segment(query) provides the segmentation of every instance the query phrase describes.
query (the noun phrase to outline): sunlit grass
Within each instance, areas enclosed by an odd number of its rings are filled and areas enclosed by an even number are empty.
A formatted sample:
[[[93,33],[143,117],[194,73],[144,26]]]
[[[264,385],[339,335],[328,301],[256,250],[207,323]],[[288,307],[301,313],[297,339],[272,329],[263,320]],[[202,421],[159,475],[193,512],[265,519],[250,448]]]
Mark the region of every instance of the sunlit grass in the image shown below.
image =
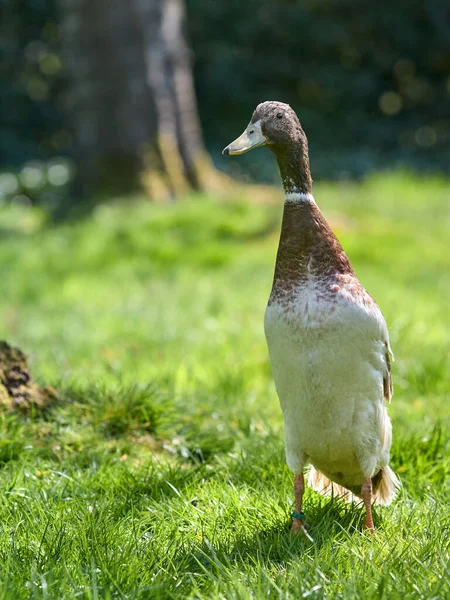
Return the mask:
[[[332,223],[364,285],[380,304],[389,326],[396,359],[394,370],[395,394],[390,410],[394,425],[392,465],[403,481],[403,491],[392,507],[376,509],[377,534],[370,539],[360,533],[362,509],[307,492],[305,507],[313,541],[289,536],[292,478],[284,462],[282,419],[272,381],[262,326],[263,314],[271,284],[282,206],[281,193],[278,203],[243,202],[238,192],[231,198],[189,198],[173,206],[155,206],[130,198],[97,208],[91,217],[52,227],[37,213],[17,207],[0,211],[0,260],[2,271],[0,323],[3,338],[27,351],[36,379],[59,389],[60,398],[54,406],[28,417],[4,412],[1,416],[0,459],[2,490],[0,509],[0,578],[3,598],[285,598],[444,598],[449,596],[450,516],[449,400],[450,294],[450,182],[399,175],[374,177],[361,184],[318,184],[314,189],[317,202]]]

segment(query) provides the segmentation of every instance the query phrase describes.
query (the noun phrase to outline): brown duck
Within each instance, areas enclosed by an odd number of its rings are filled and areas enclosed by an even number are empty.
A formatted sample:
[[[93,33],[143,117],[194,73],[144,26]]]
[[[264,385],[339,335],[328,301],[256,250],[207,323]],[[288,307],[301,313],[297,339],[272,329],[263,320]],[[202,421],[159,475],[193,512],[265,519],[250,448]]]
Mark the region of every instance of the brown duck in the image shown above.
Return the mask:
[[[390,504],[400,483],[388,465],[392,434],[391,425],[385,404],[392,397],[391,352],[385,320],[376,303],[359,282],[343,249],[314,200],[310,170],[307,139],[296,114],[289,105],[278,102],[264,102],[257,107],[245,132],[222,151],[226,155],[236,155],[266,145],[276,156],[285,192],[284,212],[273,285],[265,315],[265,329],[274,379],[284,417],[287,462],[294,475],[295,508],[292,531],[303,530],[305,524],[302,506],[305,466],[310,465],[308,480],[314,489],[325,494],[342,494],[347,500],[356,495],[363,499],[366,512],[364,529],[374,531],[371,503]]]

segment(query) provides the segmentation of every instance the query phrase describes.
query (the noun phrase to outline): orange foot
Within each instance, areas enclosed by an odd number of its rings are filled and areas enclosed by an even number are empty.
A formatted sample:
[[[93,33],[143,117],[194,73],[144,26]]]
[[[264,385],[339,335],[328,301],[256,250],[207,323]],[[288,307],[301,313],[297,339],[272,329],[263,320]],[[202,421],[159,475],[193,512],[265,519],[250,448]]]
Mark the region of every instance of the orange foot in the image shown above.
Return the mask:
[[[307,534],[308,524],[302,519],[294,518],[292,523],[291,532],[292,534],[296,534],[300,532]]]
[[[367,532],[368,533],[373,534],[375,533],[375,529],[373,523],[374,522],[365,522],[363,526],[363,532]]]

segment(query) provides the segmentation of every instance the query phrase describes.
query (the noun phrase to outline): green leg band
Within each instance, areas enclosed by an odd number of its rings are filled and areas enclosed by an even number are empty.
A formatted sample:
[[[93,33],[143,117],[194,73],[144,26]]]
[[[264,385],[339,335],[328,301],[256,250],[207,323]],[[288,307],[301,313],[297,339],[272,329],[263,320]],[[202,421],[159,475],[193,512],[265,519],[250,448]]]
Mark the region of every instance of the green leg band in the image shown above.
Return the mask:
[[[305,520],[305,514],[303,512],[299,513],[297,513],[294,509],[292,512],[292,517],[302,520]]]

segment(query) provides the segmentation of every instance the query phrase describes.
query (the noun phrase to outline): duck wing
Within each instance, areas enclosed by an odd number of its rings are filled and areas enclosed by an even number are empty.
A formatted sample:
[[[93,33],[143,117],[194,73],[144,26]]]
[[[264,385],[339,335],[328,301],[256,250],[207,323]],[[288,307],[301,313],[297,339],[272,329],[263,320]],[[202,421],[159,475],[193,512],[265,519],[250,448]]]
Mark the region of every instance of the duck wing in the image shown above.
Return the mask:
[[[385,343],[385,350],[386,372],[384,373],[383,382],[384,398],[386,402],[390,402],[393,395],[393,380],[392,373],[391,362],[394,358],[392,351],[389,345],[388,339]]]

